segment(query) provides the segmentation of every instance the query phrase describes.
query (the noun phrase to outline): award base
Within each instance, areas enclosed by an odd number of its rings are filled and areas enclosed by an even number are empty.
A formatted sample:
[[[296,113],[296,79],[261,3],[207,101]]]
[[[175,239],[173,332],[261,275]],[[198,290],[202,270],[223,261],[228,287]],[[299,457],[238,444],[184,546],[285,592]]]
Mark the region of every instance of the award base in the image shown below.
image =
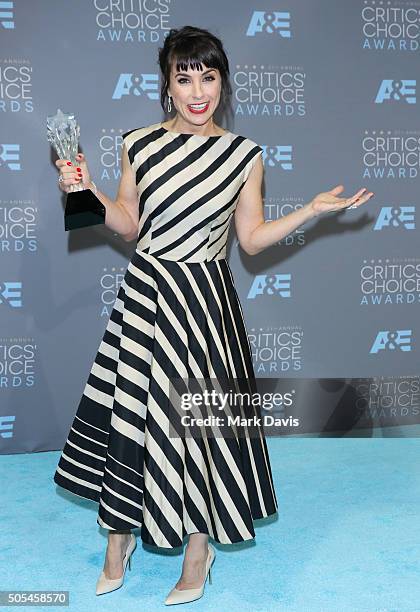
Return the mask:
[[[90,189],[84,189],[80,191],[70,192],[67,195],[64,220],[65,220],[65,231],[101,224],[105,224],[105,214],[106,210],[104,206]]]

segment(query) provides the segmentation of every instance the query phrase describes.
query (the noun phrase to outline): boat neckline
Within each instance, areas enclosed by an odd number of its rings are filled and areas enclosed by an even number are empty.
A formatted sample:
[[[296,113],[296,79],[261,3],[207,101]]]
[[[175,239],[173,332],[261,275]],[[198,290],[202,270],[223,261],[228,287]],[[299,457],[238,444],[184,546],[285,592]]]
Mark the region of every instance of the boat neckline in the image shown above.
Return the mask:
[[[178,136],[186,136],[202,138],[222,138],[226,136],[231,133],[230,132],[226,130],[224,134],[216,135],[204,135],[189,133],[176,132],[171,130],[169,130],[162,125],[162,122],[160,122],[159,125],[165,132]]]

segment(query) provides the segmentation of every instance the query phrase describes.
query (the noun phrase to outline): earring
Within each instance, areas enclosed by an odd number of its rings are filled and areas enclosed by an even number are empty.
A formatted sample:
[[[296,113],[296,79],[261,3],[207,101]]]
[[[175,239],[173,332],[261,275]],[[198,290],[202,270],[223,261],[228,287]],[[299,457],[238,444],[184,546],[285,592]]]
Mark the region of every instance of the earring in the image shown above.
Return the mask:
[[[167,109],[168,113],[171,112],[171,107],[172,109],[171,102],[171,97],[169,94],[168,98],[168,102]]]

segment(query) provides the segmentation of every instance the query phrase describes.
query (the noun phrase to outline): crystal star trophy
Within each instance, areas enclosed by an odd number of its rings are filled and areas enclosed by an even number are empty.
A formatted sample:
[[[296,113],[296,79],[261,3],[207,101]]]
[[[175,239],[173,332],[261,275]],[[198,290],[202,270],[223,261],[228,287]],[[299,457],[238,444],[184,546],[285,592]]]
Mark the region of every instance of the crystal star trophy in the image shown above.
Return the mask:
[[[105,223],[105,207],[91,190],[85,187],[81,181],[79,184],[71,184],[70,190],[67,194],[64,219],[65,223],[65,231]],[[76,122],[74,114],[65,114],[58,108],[56,115],[47,117],[47,137],[60,159],[69,159],[75,167],[79,164],[76,159],[78,152],[78,141],[80,133],[80,127]]]

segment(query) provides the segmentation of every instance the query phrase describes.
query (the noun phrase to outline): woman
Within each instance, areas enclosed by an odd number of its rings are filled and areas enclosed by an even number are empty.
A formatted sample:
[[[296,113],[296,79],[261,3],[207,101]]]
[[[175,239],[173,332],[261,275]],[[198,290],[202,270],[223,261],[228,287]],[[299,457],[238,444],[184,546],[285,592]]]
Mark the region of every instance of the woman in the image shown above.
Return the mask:
[[[141,526],[141,539],[151,545],[169,548],[182,545],[184,536],[189,534],[181,577],[164,602],[170,605],[200,598],[216,552],[208,542],[209,535],[219,543],[232,543],[254,538],[253,520],[276,513],[277,503],[263,430],[248,440],[233,436],[197,439],[168,436],[168,425],[175,419],[168,400],[168,381],[175,377],[253,377],[252,359],[241,308],[226,257],[227,233],[233,216],[240,245],[251,256],[259,253],[317,215],[365,203],[373,194],[363,189],[350,198],[338,198],[343,186],[318,195],[303,208],[273,222],[264,223],[261,190],[263,171],[262,148],[251,140],[222,129],[212,120],[217,107],[227,105],[231,93],[228,60],[220,40],[206,30],[190,26],[171,30],[158,54],[162,74],[161,107],[177,111],[171,120],[131,130],[123,135],[122,175],[115,202],[95,188],[83,154],[78,154],[79,166],[75,168],[66,160],[57,160],[62,191],[81,180],[96,192],[106,211],[105,225],[128,241],[138,240],[121,286],[54,477],[56,483],[74,493],[99,502],[97,524],[109,530],[105,564],[97,585],[97,595],[119,588],[137,540],[130,530]]]

